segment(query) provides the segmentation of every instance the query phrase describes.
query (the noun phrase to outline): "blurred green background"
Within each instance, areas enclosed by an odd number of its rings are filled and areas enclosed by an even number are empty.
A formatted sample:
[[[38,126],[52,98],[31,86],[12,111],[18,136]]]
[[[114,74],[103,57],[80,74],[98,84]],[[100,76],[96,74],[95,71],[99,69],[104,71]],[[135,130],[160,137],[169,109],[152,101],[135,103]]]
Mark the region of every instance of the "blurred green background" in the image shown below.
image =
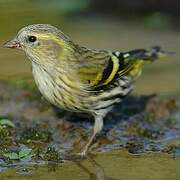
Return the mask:
[[[168,57],[163,60],[146,66],[142,77],[138,80],[137,84],[136,93],[141,94],[158,93],[164,95],[171,93],[179,93],[180,87],[179,78],[180,56],[179,51],[180,45],[180,26],[178,20],[180,16],[180,2],[177,0],[120,0],[113,0],[109,1],[103,0],[46,0],[0,0],[0,18],[1,26],[0,33],[0,43],[1,45],[17,33],[18,30],[26,25],[38,23],[47,23],[56,26],[71,37],[76,42],[84,45],[90,48],[119,50],[125,51],[137,48],[150,48],[151,46],[158,45],[162,46],[165,50],[175,52],[176,54]],[[10,78],[16,76],[30,76],[30,64],[23,54],[23,53],[19,51],[11,50],[0,47],[0,78]]]

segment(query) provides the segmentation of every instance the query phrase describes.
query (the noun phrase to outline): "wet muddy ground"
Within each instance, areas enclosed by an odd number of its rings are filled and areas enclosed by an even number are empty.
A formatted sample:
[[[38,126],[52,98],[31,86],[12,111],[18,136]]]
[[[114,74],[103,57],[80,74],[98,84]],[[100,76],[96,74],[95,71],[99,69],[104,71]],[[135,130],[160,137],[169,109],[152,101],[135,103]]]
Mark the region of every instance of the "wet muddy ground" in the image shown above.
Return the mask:
[[[69,163],[65,160],[73,161],[76,165],[84,161],[76,161],[73,155],[80,151],[87,141],[91,133],[93,122],[92,118],[84,114],[69,113],[51,106],[46,100],[42,98],[31,79],[18,79],[7,81],[5,80],[0,82],[0,144],[0,171],[4,173],[3,178],[7,172],[20,174],[32,174],[36,166],[40,168],[40,172],[49,167],[51,171],[55,168],[60,169],[59,165]],[[162,156],[164,158],[174,159],[176,163],[179,163],[180,143],[180,119],[179,102],[178,97],[174,98],[165,98],[154,95],[144,96],[131,96],[126,98],[122,104],[117,105],[111,113],[106,117],[104,129],[97,137],[95,142],[92,146],[90,152],[90,159],[86,163],[95,163],[93,157],[107,157],[114,157],[113,154],[118,158],[124,158],[124,155],[128,157],[134,157],[138,156],[142,158],[151,153],[152,159]],[[50,164],[50,166],[43,166],[46,164]],[[115,152],[120,152],[118,156]]]

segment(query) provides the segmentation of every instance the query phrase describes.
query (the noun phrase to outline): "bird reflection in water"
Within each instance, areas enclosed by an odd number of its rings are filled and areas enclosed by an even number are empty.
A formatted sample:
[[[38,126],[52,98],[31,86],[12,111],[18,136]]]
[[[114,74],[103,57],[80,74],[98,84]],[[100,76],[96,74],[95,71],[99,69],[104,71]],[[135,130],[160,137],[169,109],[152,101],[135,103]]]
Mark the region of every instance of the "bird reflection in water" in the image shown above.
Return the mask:
[[[93,157],[87,156],[86,163],[83,163],[83,160],[75,160],[74,163],[84,171],[82,172],[84,172],[89,175],[90,179],[91,180],[121,180],[121,178],[116,179],[116,178],[107,177],[105,173],[104,168],[93,159]],[[90,163],[90,167],[89,165]]]

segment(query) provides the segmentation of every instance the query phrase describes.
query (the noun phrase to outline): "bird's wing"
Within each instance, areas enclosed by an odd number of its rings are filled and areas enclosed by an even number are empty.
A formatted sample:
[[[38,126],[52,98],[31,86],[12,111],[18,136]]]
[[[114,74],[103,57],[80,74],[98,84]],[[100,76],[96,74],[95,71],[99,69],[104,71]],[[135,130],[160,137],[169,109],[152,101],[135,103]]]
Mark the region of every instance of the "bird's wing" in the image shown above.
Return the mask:
[[[89,50],[85,48],[82,50],[81,54],[82,62],[81,60],[81,65],[78,71],[80,78],[83,82],[87,83],[90,88],[93,89],[99,89],[102,87],[107,86],[113,83],[115,80],[120,78],[124,76],[130,76],[134,78],[138,77],[140,74],[142,69],[142,65],[146,62],[148,62],[153,61],[159,57],[160,52],[162,52],[159,47],[156,47],[149,51],[143,49],[139,49],[127,52],[121,52],[117,51],[115,52],[101,51]]]

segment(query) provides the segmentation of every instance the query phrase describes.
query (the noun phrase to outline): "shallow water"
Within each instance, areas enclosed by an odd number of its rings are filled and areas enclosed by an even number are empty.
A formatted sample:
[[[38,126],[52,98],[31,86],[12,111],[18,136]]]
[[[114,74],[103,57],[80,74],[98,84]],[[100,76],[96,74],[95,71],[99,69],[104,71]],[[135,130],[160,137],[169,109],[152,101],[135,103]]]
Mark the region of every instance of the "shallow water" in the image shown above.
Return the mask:
[[[125,152],[117,151],[112,152],[99,154],[92,159],[91,158],[84,160],[72,162],[66,162],[59,165],[53,165],[53,164],[38,166],[39,165],[31,166],[25,166],[17,168],[12,168],[2,173],[1,174],[1,179],[6,180],[10,179],[17,180],[21,179],[23,180],[27,179],[38,180],[45,179],[54,180],[56,179],[77,180],[81,179],[86,180],[132,180],[138,180],[142,179],[151,180],[178,180],[180,176],[180,172],[178,167],[180,166],[180,157],[178,156],[174,159],[171,155],[156,153],[152,154],[138,155],[130,155]]]

